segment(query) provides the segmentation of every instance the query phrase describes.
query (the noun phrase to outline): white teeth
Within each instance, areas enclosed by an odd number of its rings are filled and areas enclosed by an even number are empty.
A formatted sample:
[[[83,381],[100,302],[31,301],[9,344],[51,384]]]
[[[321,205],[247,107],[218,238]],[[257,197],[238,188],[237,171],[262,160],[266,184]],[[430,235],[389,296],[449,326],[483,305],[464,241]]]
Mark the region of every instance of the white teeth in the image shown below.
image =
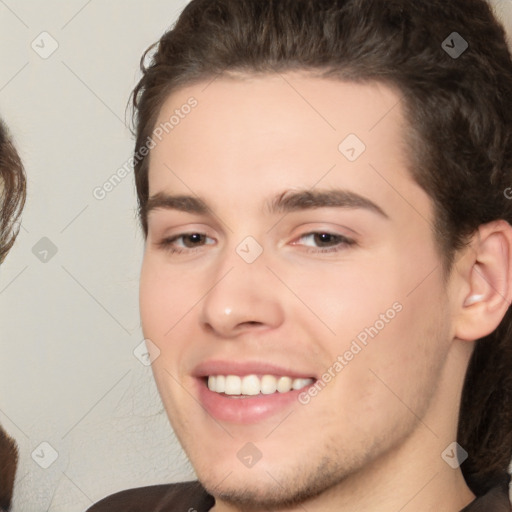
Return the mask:
[[[292,388],[292,384],[293,382],[291,378],[287,377],[280,377],[278,381],[277,382],[277,391],[281,393],[289,392]]]
[[[312,379],[306,379],[302,378],[304,379],[295,379],[292,384],[292,388],[295,390],[297,390],[301,389],[312,383]],[[218,388],[218,383],[217,386]]]
[[[240,395],[241,393],[241,378],[238,376],[230,375],[226,377],[225,382],[225,394],[232,395]]]
[[[259,378],[255,375],[244,376],[242,380],[241,394],[248,395],[258,395],[260,392],[260,382]]]
[[[277,380],[274,376],[268,375],[264,375],[261,380],[261,384],[260,386],[262,395],[263,394],[272,394],[276,392],[277,390]]]
[[[231,375],[208,376],[208,386],[209,390],[219,393],[224,393],[227,395],[239,395],[254,396],[261,393],[266,395],[276,393],[274,392],[285,393],[294,390],[298,390],[310,385],[315,381],[310,378],[301,378],[293,379],[287,376],[277,377],[270,375],[265,375],[260,378],[256,375],[249,375],[242,377]]]
[[[216,381],[215,388],[214,388],[216,392],[220,393],[225,392],[225,383],[226,379],[225,376],[221,375],[215,377]]]

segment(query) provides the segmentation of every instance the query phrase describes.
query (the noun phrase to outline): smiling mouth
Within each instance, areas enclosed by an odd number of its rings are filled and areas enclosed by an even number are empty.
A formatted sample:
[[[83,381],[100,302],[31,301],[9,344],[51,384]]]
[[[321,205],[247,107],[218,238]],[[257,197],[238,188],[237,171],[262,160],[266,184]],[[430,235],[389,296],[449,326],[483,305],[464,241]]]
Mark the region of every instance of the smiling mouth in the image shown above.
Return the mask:
[[[205,378],[204,380],[209,390],[216,393],[226,396],[235,397],[251,397],[263,395],[281,394],[303,389],[313,384],[316,379],[310,378],[293,378],[286,376],[262,375],[251,374],[243,376],[231,375],[213,375]]]

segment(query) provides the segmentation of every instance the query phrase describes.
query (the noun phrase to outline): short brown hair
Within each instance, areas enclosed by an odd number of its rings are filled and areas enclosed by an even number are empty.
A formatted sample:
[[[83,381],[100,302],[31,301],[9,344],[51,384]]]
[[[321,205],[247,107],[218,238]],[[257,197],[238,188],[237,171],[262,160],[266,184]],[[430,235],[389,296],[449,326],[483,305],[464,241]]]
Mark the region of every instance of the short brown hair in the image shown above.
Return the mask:
[[[435,234],[446,272],[452,268],[455,253],[464,246],[480,225],[500,218],[512,223],[512,202],[503,193],[512,183],[512,61],[503,27],[497,21],[485,0],[222,0],[191,0],[176,23],[140,61],[143,75],[133,94],[137,155],[151,135],[161,108],[170,93],[184,86],[211,79],[230,71],[250,74],[308,70],[321,76],[362,83],[377,80],[399,91],[408,123],[408,144],[410,171],[416,181],[430,196],[435,206]],[[508,469],[512,453],[512,317],[510,308],[496,332],[477,342],[466,377],[460,412],[458,441],[469,453],[469,458],[461,467],[470,488],[477,494],[486,491],[483,481]],[[148,199],[148,157],[135,159],[135,175],[142,228],[147,235],[146,206]],[[452,55],[445,49],[454,47],[454,36],[470,45],[462,55]]]
[[[0,264],[13,244],[17,234],[15,226],[25,202],[26,194],[26,179],[22,163],[9,135],[8,131],[4,123],[0,122]]]

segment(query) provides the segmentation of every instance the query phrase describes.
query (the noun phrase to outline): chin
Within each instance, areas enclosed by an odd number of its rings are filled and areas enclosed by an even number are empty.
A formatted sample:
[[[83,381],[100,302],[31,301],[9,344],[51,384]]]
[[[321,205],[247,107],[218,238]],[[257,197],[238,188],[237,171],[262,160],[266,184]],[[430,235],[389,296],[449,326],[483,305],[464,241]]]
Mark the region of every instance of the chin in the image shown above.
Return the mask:
[[[259,463],[248,469],[238,467],[232,464],[223,466],[215,465],[215,472],[210,469],[203,471],[198,467],[196,472],[201,483],[212,496],[242,510],[270,510],[293,507],[306,502],[320,495],[342,482],[347,475],[347,471],[339,463],[335,458],[325,457],[313,466],[295,461],[289,461],[290,467],[283,466],[283,464],[265,464]]]
[[[284,509],[297,506],[313,499],[340,482],[340,476],[329,472],[325,474],[325,468],[317,468],[314,474],[305,475],[299,474],[285,476],[281,475],[274,475],[270,472],[257,476],[248,474],[246,478],[229,476],[219,485],[210,485],[209,481],[201,481],[206,490],[218,499],[246,511]]]

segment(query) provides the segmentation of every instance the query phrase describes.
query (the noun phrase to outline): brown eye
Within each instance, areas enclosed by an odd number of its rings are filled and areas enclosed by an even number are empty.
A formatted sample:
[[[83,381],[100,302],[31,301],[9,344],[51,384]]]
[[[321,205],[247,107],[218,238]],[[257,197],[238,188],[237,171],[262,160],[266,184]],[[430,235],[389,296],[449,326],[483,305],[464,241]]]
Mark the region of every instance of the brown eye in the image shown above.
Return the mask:
[[[158,246],[172,253],[179,253],[192,252],[196,249],[199,249],[206,245],[212,245],[215,241],[203,233],[183,233],[178,235],[165,239],[158,243]]]
[[[180,237],[183,241],[183,245],[188,248],[192,248],[203,244],[206,240],[206,235],[198,233],[183,235]]]
[[[328,233],[316,233],[312,236],[314,236],[314,240],[317,245],[322,246],[328,246],[337,245],[341,241],[339,236]]]
[[[336,252],[345,249],[350,246],[355,245],[355,241],[348,238],[342,235],[326,232],[313,232],[302,235],[293,245],[304,245],[309,252],[318,253]]]

